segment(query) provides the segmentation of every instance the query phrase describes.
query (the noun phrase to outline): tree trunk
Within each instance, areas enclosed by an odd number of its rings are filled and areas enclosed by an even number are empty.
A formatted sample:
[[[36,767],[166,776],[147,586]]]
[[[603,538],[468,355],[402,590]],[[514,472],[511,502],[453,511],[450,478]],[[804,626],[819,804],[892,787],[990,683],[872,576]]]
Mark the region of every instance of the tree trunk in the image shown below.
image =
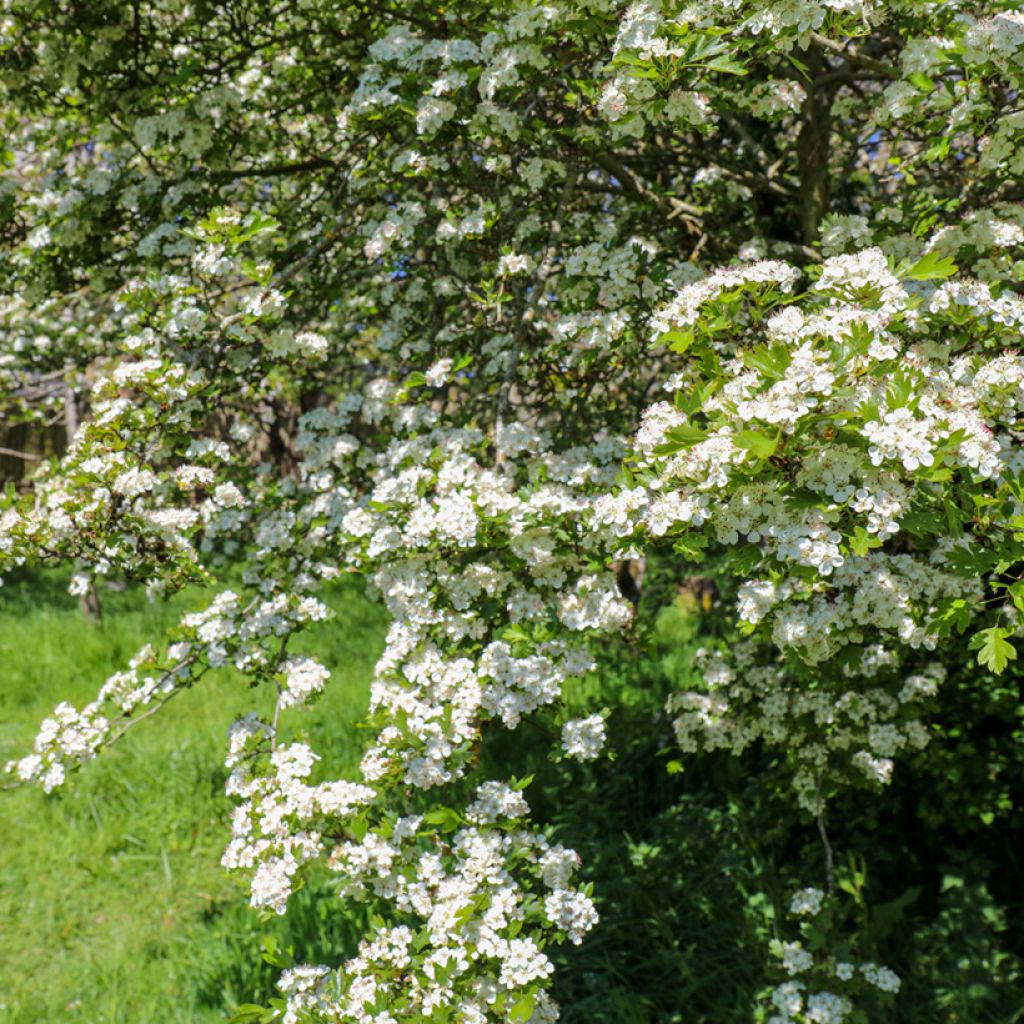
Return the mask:
[[[800,58],[808,66],[810,81],[804,82],[807,93],[801,109],[801,123],[796,144],[800,191],[800,219],[802,243],[811,246],[820,239],[820,225],[829,208],[830,196],[829,167],[831,119],[831,106],[834,93],[830,85],[819,85],[816,80],[829,68],[820,50],[812,48],[800,53]]]

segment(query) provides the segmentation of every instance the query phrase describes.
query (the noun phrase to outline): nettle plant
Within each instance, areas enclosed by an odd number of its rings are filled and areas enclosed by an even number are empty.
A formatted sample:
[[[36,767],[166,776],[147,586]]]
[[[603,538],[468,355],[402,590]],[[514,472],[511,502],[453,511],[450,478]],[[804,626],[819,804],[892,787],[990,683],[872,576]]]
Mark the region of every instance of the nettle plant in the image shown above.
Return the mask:
[[[872,0],[371,4],[52,3],[5,0],[0,7],[0,86],[5,114],[0,391],[10,432],[63,421],[68,443],[54,455],[3,448],[32,469],[10,484],[0,514],[0,571],[41,564],[73,565],[72,592],[89,596],[100,577],[128,578],[160,595],[231,570],[236,583],[142,651],[83,708],[60,704],[11,775],[49,789],[211,670],[230,664],[258,688],[259,709],[229,728],[228,792],[238,801],[223,864],[250,876],[252,906],[280,915],[314,861],[338,874],[344,899],[371,903],[373,928],[347,963],[288,967],[278,1001],[240,1016],[283,1021],[551,1021],[551,943],[583,941],[599,917],[575,853],[530,820],[524,780],[479,778],[480,745],[490,732],[539,713],[562,731],[558,757],[602,758],[606,711],[570,719],[561,702],[565,682],[593,671],[592,647],[633,631],[636,612],[622,566],[652,551],[681,578],[703,573],[737,588],[729,642],[710,636],[697,657],[701,687],[673,695],[668,708],[682,751],[778,746],[791,766],[795,797],[823,838],[823,883],[792,898],[805,938],[779,946],[781,981],[757,1013],[774,1024],[866,1020],[858,1000],[899,990],[894,973],[858,959],[833,926],[838,901],[823,808],[838,787],[886,784],[904,753],[927,745],[929,704],[966,649],[997,675],[1014,659],[1024,598],[1024,359],[1016,352],[1021,333],[1024,19],[1011,3],[883,3]],[[393,617],[367,709],[373,732],[356,778],[332,778],[330,754],[294,740],[291,714],[330,685],[326,666],[288,651],[292,636],[329,614],[317,591],[341,573],[361,573]]]

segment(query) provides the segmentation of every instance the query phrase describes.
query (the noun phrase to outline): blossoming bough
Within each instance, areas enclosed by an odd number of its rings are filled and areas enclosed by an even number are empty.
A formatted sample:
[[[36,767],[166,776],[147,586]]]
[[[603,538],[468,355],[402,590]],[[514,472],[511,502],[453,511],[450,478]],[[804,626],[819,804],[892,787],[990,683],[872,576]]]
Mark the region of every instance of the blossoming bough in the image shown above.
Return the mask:
[[[582,940],[598,919],[589,888],[573,880],[579,859],[531,824],[521,781],[483,780],[468,806],[448,806],[445,789],[473,769],[483,731],[549,708],[569,757],[599,757],[606,731],[600,715],[567,722],[559,704],[564,681],[592,669],[586,642],[630,629],[634,610],[617,589],[611,563],[657,549],[684,577],[697,564],[740,583],[733,616],[743,641],[701,651],[702,689],[673,695],[670,708],[682,749],[785,747],[799,800],[823,825],[822,799],[835,785],[886,783],[900,752],[929,741],[922,713],[965,644],[995,674],[1016,657],[1024,531],[1020,261],[1024,123],[1010,98],[1024,86],[1024,18],[1007,4],[800,0],[335,5],[305,0],[280,5],[5,1],[0,8],[0,83],[9,146],[4,156],[0,395],[7,425],[66,422],[67,450],[42,461],[4,445],[21,478],[0,511],[0,568],[70,562],[76,593],[113,574],[165,593],[237,564],[241,583],[143,650],[82,709],[60,704],[12,775],[47,789],[212,669],[231,664],[268,692],[264,708],[230,727],[228,791],[239,800],[223,863],[252,875],[252,905],[283,914],[299,874],[316,859],[338,872],[345,896],[383,909],[355,957],[342,965],[292,966],[280,978],[284,999],[249,1016],[289,1021],[553,1021],[547,943]],[[309,782],[321,754],[287,738],[289,715],[328,685],[326,667],[288,652],[290,637],[328,613],[315,592],[342,571],[363,573],[393,615],[368,710],[375,733],[357,778]],[[891,970],[846,959],[812,942],[777,949],[785,975],[765,1010],[774,1022],[862,1020],[857,993],[899,989]],[[791,912],[820,931],[833,896],[811,888],[795,895]],[[407,813],[411,789],[437,793],[434,811]]]

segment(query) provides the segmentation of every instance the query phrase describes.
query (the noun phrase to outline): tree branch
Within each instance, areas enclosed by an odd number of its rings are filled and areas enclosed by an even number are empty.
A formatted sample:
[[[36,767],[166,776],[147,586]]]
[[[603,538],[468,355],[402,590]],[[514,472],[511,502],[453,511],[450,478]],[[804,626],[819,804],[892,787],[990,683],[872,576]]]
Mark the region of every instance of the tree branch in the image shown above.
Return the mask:
[[[20,451],[0,446],[0,456],[6,456],[20,459],[26,461],[43,461],[45,457],[40,455]]]
[[[682,216],[690,226],[697,230],[704,213],[704,209],[673,196],[662,195],[654,190],[652,186],[611,154],[588,152],[588,156],[603,169],[621,182],[626,189],[651,200],[668,214],[669,219]]]
[[[109,747],[118,740],[127,732],[136,725],[160,711],[170,700],[183,691],[184,687],[176,687],[168,694],[166,698],[136,717],[132,718],[116,733],[104,740],[100,746],[104,748]]]
[[[267,177],[278,176],[338,166],[335,162],[325,158],[312,158],[303,162],[268,165],[263,167],[241,168],[219,171],[209,171],[206,177],[216,180],[229,180],[245,177]]]
[[[847,62],[863,68],[887,79],[898,79],[902,76],[896,67],[877,60],[862,53],[850,43],[843,43],[829,38],[816,32],[812,32],[810,36],[811,41],[821,48],[842,56]]]
[[[829,208],[831,191],[830,172],[830,160],[833,89],[817,87],[817,73],[827,66],[823,55],[818,51],[810,49],[801,53],[814,77],[808,84],[800,115],[800,126],[796,141],[796,152],[800,186],[800,211],[801,242],[809,247],[819,239],[820,225]]]
[[[820,772],[815,777],[816,811],[816,821],[818,830],[825,852],[827,889],[829,896],[834,896],[836,888],[833,851],[829,839],[824,820],[824,803],[822,794]]]

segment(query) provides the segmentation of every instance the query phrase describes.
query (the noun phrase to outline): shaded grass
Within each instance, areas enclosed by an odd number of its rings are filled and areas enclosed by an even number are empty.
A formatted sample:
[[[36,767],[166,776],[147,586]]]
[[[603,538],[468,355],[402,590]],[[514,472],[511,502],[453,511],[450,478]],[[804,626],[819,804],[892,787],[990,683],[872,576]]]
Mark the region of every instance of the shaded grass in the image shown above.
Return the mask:
[[[537,774],[528,794],[537,817],[554,825],[557,839],[582,855],[581,878],[594,881],[601,922],[580,947],[566,945],[550,951],[557,966],[554,987],[564,1024],[672,1024],[749,1024],[754,996],[765,985],[768,939],[773,933],[773,904],[766,894],[775,884],[771,844],[780,840],[778,817],[772,826],[763,806],[736,801],[743,770],[736,760],[721,755],[688,760],[682,772],[664,703],[670,691],[693,681],[692,654],[698,643],[698,620],[689,604],[652,588],[640,610],[642,638],[600,650],[598,671],[571,685],[565,699],[571,716],[608,708],[608,759],[586,766],[570,761],[544,762],[548,741],[538,731],[494,732],[485,753],[491,770]],[[793,823],[781,822],[782,839]]]

